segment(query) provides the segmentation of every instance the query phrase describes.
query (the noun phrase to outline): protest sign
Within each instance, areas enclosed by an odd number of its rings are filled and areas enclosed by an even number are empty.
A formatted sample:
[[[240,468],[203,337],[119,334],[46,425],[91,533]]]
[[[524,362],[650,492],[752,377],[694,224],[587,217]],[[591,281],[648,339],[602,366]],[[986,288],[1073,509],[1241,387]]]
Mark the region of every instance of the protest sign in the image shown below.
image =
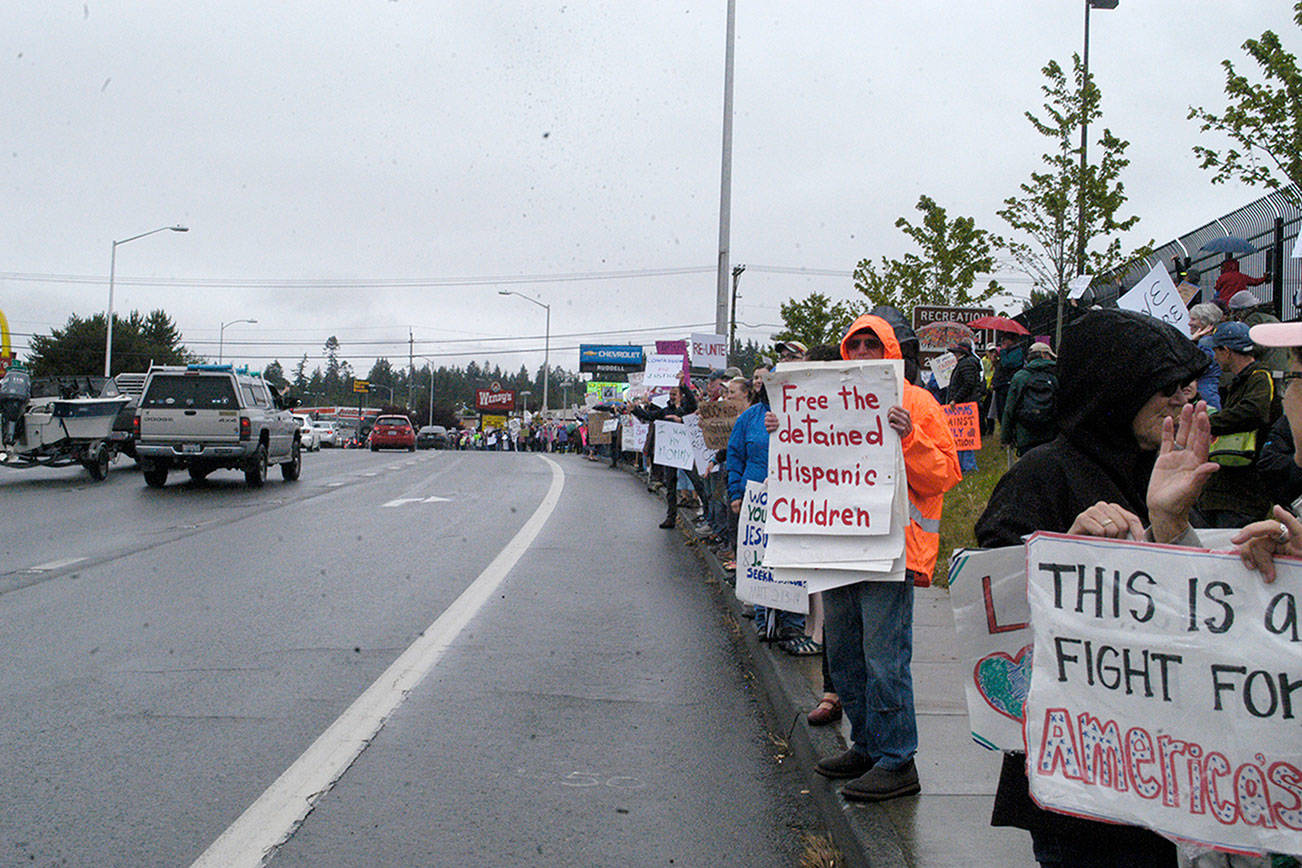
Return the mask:
[[[974,401],[961,404],[946,404],[941,406],[958,451],[973,451],[981,449],[979,406]]]
[[[619,425],[619,420],[616,418],[609,418],[604,420],[603,419],[601,431],[608,434],[615,432]]]
[[[1165,266],[1160,262],[1130,290],[1117,300],[1118,308],[1143,313],[1168,323],[1181,330],[1185,335],[1189,334],[1188,311]]]
[[[1087,273],[1079,275],[1068,282],[1067,289],[1067,298],[1072,300],[1079,299],[1090,287],[1094,279],[1093,275]]]
[[[685,424],[657,420],[654,424],[654,451],[653,464],[689,469],[693,466],[694,460],[690,437]]]
[[[699,416],[696,412],[683,417],[683,422],[687,427],[694,458],[695,468],[699,474],[704,474],[709,463],[713,459],[715,451],[707,446],[702,430],[699,424]]]
[[[727,338],[718,335],[692,333],[691,338],[691,359],[693,367],[709,369],[723,369],[727,367]]]
[[[735,420],[748,408],[744,399],[728,398],[716,401],[707,401],[699,404],[697,412],[700,418],[700,425],[707,445],[712,449],[726,449]]]
[[[679,385],[683,359],[679,356],[655,354],[648,357],[641,385],[652,387],[672,387]]]
[[[1302,562],[1277,558],[1278,581],[1267,585],[1233,553],[1039,533],[1027,543],[1027,593],[1034,632],[1032,680],[1025,707],[1025,740],[1030,791],[1037,803],[1054,811],[1149,827],[1161,833],[1225,849],[1302,853],[1302,741],[1297,734],[1302,710],[1302,630],[1296,601],[1302,584]]]
[[[948,387],[953,372],[957,365],[957,359],[952,353],[946,352],[933,357],[929,364],[938,386],[943,389]]]
[[[589,443],[593,445],[609,444],[611,440],[610,430],[605,427],[606,423],[613,420],[612,415],[599,411],[593,411],[588,414],[587,426]]]
[[[891,507],[898,481],[899,437],[886,421],[888,408],[900,402],[902,362],[890,361],[785,364],[766,378],[768,394],[780,424],[770,439],[768,474],[769,512],[767,529],[770,534],[869,535],[887,534],[891,528]]]
[[[621,433],[621,442],[625,451],[642,452],[645,447],[650,428],[648,424],[639,420],[632,416],[624,416],[624,429]]]
[[[688,340],[673,340],[671,341],[656,341],[655,345],[657,354],[674,356],[678,360],[679,370],[684,373],[688,373],[691,369],[688,354]]]
[[[970,730],[974,741],[988,749],[1022,750],[1023,706],[1031,680],[1032,636],[1026,593],[1026,547],[1019,545],[991,550],[957,550],[951,556],[949,570],[949,593],[957,631],[960,668],[964,675]]]
[[[767,498],[765,483],[748,480],[742,500],[737,532],[737,550],[736,597],[744,602],[801,613],[808,613],[808,596],[802,581],[784,582],[775,580],[773,572],[763,565],[764,552],[769,538],[764,529],[767,512]]]

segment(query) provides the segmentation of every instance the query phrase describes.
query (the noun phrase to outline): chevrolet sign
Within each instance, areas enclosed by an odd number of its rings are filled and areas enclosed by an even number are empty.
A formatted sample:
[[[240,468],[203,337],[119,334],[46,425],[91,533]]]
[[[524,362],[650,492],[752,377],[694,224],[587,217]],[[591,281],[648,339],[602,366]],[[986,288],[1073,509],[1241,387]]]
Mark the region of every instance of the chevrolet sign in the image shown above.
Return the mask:
[[[597,372],[596,365],[603,365],[602,370],[609,371],[612,365],[625,370],[641,370],[644,365],[643,352],[641,346],[623,345],[580,345],[580,372]]]

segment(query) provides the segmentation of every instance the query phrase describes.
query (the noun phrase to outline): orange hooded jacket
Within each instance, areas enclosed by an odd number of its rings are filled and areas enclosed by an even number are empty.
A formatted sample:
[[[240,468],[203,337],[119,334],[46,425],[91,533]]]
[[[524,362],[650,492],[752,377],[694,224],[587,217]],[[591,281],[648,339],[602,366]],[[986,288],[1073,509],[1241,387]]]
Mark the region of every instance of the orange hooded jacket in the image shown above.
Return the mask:
[[[906,566],[915,573],[915,584],[929,586],[939,552],[939,536],[944,494],[961,480],[957,451],[949,426],[939,405],[928,391],[905,381],[901,404],[911,417],[912,430],[901,439],[907,480],[910,520],[906,533]],[[841,341],[841,357],[847,359],[845,340],[857,331],[871,330],[884,346],[884,359],[901,359],[902,355],[892,327],[885,319],[873,315],[864,315],[855,320]]]

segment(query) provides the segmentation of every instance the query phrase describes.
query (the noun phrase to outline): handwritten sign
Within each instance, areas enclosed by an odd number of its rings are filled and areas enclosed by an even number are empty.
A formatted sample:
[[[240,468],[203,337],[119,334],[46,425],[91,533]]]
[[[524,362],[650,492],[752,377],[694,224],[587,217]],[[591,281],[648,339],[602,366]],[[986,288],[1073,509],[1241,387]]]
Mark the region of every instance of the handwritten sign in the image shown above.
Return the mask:
[[[683,422],[687,428],[694,458],[695,468],[699,474],[705,475],[707,466],[714,456],[715,450],[710,449],[707,445],[699,421],[699,416],[696,412],[683,417]]]
[[[1279,579],[1268,586],[1234,554],[1039,533],[1027,543],[1027,593],[1034,630],[1032,677],[1025,708],[1025,739],[1031,794],[1039,804],[1060,812],[1146,826],[1165,834],[1228,849],[1302,853],[1302,739],[1297,734],[1302,711],[1302,632],[1297,598],[1302,595],[1302,562],[1277,560]]]
[[[776,581],[772,570],[762,565],[769,537],[765,529],[767,514],[767,495],[765,482],[747,481],[738,519],[736,596],[744,602],[796,612],[808,613],[808,594],[802,582]]]
[[[961,404],[947,404],[941,406],[958,450],[981,450],[979,406],[973,401]]]
[[[697,406],[701,429],[707,445],[713,450],[726,449],[736,419],[748,408],[744,399],[729,398],[724,400],[703,402]]]
[[[1079,299],[1090,287],[1094,279],[1093,275],[1087,273],[1079,275],[1068,282],[1067,289],[1067,298],[1072,300]]]
[[[1181,330],[1187,336],[1189,332],[1188,310],[1164,265],[1160,262],[1129,291],[1118,299],[1117,304],[1122,309],[1143,313],[1170,324]]]
[[[688,355],[688,341],[684,340],[661,341],[657,340],[655,344],[656,354],[669,355],[676,357],[679,361],[680,368],[683,373],[687,373],[691,370]]]
[[[653,354],[648,357],[642,382],[642,386],[657,387],[672,387],[679,384],[683,366],[682,357],[673,355]]]
[[[605,428],[607,422],[614,421],[612,415],[599,411],[593,411],[589,413],[587,423],[589,442],[593,445],[609,444],[611,440],[610,429]]]
[[[644,450],[650,429],[650,425],[631,416],[624,416],[624,426],[621,432],[621,442],[625,451],[640,452]]]
[[[792,364],[770,374],[765,382],[780,425],[769,441],[769,534],[874,535],[890,533],[891,506],[897,484],[896,457],[900,452],[899,437],[885,421],[888,408],[899,403],[899,360],[892,361]]]
[[[697,368],[718,369],[723,369],[727,367],[727,338],[718,335],[692,333],[690,343],[692,364]]]
[[[955,619],[961,672],[965,672],[965,689],[971,735],[977,743],[990,749],[1023,750],[1023,707],[1030,684],[1033,640],[1026,594],[1026,555],[1024,545],[987,550],[958,550],[951,556],[949,570],[949,593]]]
[[[603,433],[611,434],[617,430],[619,426],[619,420],[616,418],[609,418],[604,420],[603,420],[601,429]]]
[[[694,458],[690,435],[685,424],[657,420],[654,424],[654,451],[653,464],[686,469],[693,468]]]
[[[958,359],[952,353],[946,352],[932,358],[929,364],[938,386],[943,389],[948,387],[953,372],[957,365]]]

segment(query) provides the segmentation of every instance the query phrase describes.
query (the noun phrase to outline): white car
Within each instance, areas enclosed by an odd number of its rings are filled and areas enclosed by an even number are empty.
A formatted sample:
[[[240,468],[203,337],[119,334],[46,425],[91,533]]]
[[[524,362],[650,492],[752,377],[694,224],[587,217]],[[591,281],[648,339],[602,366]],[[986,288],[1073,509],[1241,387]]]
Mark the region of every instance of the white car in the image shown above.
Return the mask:
[[[341,443],[337,427],[337,423],[326,421],[320,421],[316,423],[320,446],[338,447]]]
[[[294,414],[293,419],[299,427],[301,435],[301,448],[305,451],[318,451],[321,447],[321,437],[320,430],[309,416]]]

